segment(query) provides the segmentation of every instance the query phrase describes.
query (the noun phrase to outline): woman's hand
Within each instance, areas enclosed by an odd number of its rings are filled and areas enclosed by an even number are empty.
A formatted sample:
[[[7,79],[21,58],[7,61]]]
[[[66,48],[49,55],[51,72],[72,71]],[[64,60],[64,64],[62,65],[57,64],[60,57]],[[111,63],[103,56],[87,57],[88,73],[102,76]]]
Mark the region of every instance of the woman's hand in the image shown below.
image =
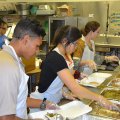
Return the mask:
[[[105,109],[114,110],[119,110],[118,106],[113,103],[102,96],[100,96],[99,99],[98,103],[103,107],[107,108]]]
[[[50,101],[46,101],[46,109],[49,110],[56,110],[61,108],[57,105],[57,104]]]
[[[109,62],[115,61],[119,61],[119,58],[116,56],[105,56],[105,60]]]
[[[96,71],[97,71],[97,67],[96,63],[92,60],[86,60],[86,65],[87,65],[92,69]]]
[[[80,75],[81,79],[82,79],[86,77],[88,77],[88,75],[82,72],[81,73]]]

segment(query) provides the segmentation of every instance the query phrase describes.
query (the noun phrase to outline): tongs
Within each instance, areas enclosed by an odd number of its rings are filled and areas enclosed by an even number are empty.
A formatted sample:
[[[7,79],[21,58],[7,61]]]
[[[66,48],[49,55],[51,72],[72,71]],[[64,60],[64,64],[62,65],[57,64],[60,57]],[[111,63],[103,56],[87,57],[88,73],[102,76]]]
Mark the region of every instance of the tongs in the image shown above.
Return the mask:
[[[118,105],[117,107],[113,107],[112,110],[119,112],[120,112],[120,107]]]
[[[112,102],[113,100],[114,99],[107,99],[110,100],[110,101],[117,106],[114,107],[113,106],[111,110],[115,111],[120,112],[120,106],[118,106],[119,104],[118,105],[114,103],[116,102]],[[115,98],[114,101],[119,101],[116,99]]]

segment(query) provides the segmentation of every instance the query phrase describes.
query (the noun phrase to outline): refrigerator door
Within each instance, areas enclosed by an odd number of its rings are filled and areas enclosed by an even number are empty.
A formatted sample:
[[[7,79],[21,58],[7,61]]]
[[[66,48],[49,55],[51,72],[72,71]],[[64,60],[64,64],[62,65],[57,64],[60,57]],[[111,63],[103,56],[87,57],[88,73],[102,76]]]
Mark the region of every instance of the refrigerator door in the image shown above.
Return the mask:
[[[77,17],[72,17],[68,16],[70,17],[65,17],[65,25],[69,25],[77,27]]]
[[[62,26],[67,25],[76,26],[77,28],[77,17],[49,17],[49,45],[50,47],[53,46],[54,42],[53,44],[53,38],[56,30]]]
[[[78,28],[81,29],[79,30],[84,29],[85,26],[88,21],[88,17],[78,17]]]

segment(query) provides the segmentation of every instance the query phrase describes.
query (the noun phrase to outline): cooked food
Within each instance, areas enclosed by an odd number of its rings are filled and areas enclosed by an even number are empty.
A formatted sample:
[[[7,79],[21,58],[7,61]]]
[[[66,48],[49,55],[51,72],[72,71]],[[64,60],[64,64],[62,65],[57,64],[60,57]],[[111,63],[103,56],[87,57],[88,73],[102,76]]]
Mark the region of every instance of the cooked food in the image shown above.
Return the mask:
[[[112,89],[108,90],[103,91],[102,95],[107,98],[112,99],[120,100],[120,90]]]
[[[52,117],[56,116],[56,113],[47,113],[46,115],[50,117]]]
[[[120,87],[120,78],[115,78],[117,79],[114,79],[111,81],[110,86],[116,87]]]
[[[116,77],[119,78],[120,78],[120,74]]]
[[[97,82],[88,82],[93,85],[97,85],[98,87],[99,83]]]
[[[90,105],[93,109],[93,110],[90,114],[99,116],[104,117],[108,117],[116,119],[120,119],[120,112],[115,110],[108,110],[104,108],[101,107],[98,103],[94,102]]]

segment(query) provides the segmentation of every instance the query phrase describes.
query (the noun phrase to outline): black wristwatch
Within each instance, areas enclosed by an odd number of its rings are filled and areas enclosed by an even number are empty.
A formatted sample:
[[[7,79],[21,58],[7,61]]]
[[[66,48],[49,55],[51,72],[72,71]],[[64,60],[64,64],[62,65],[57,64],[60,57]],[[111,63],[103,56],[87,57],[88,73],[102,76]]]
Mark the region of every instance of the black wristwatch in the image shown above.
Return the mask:
[[[45,97],[40,105],[40,109],[43,110],[47,109],[46,108],[46,101],[47,99]]]

